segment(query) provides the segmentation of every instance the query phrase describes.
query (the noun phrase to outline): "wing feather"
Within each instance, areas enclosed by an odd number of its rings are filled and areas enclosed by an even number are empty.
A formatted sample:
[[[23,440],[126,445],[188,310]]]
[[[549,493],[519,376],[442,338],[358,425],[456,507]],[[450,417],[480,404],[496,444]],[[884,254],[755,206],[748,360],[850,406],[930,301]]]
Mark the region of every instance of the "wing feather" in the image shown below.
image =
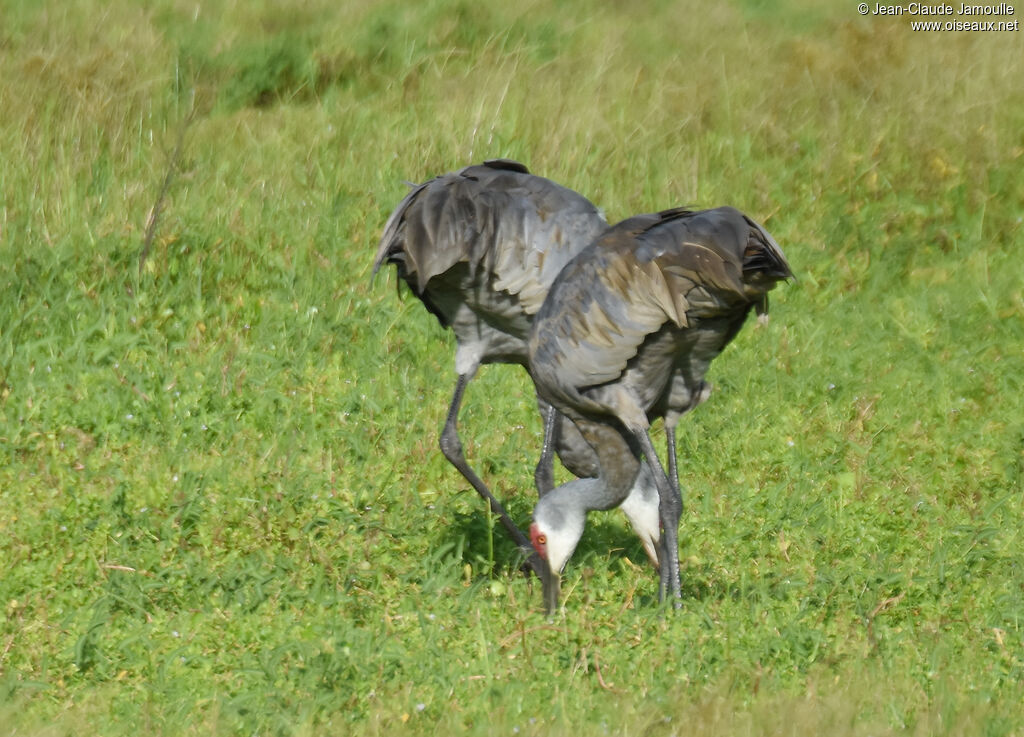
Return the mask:
[[[731,207],[698,212],[680,209],[633,217],[613,227],[570,262],[556,280],[535,321],[530,342],[530,366],[543,384],[570,397],[579,407],[588,405],[581,391],[618,380],[646,340],[669,323],[682,330],[703,319],[735,314],[743,315],[789,268],[778,246],[764,230]],[[753,293],[745,276],[750,270],[770,270],[762,292]]]
[[[494,160],[441,176],[412,188],[386,222],[374,265],[374,274],[385,261],[400,264],[400,275],[422,295],[429,281],[460,263],[466,263],[472,276],[483,270],[493,275],[495,288],[517,296],[527,314],[536,313],[560,269],[608,226],[597,207],[580,195],[545,178],[529,174],[525,166],[510,160]]]

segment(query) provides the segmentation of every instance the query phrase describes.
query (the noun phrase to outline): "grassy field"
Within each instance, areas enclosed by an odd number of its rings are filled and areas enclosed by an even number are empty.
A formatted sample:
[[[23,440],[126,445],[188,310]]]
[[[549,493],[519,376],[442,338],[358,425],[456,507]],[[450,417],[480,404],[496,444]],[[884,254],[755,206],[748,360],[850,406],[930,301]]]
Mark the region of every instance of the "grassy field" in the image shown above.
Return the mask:
[[[4,4],[0,46],[0,735],[437,735],[1024,735],[1024,123],[1024,36],[1020,33],[913,33],[906,18],[861,17],[851,2],[618,3],[317,0],[307,3],[83,0]],[[768,226],[799,277],[775,292],[771,324],[748,327],[711,369],[717,393],[679,427],[686,506],[682,531],[684,610],[664,613],[656,606],[657,579],[620,513],[595,514],[564,579],[565,614],[546,620],[538,586],[518,573],[519,556],[436,446],[454,376],[452,340],[411,296],[396,296],[393,273],[369,280],[376,237],[410,182],[498,155],[515,158],[594,199],[612,220],[668,206],[734,204]],[[522,370],[489,366],[470,389],[462,421],[468,456],[524,526],[529,518],[541,426]]]

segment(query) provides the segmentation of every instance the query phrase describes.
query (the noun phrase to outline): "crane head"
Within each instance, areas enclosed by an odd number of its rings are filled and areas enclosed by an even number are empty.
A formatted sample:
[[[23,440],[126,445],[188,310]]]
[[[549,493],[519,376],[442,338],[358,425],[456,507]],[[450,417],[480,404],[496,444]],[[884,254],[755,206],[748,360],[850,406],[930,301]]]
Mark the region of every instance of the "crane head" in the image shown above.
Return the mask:
[[[586,499],[602,488],[602,481],[596,478],[580,478],[565,483],[544,495],[535,506],[530,531],[531,542],[547,570],[542,575],[545,604],[550,615],[557,609],[560,592],[560,575],[582,536],[585,525],[587,508]]]
[[[549,549],[548,536],[535,521],[530,528],[531,543],[541,559],[541,568],[540,575],[542,583],[545,608],[548,614],[554,614],[557,609],[560,595],[560,576],[561,568],[553,569],[549,557]]]

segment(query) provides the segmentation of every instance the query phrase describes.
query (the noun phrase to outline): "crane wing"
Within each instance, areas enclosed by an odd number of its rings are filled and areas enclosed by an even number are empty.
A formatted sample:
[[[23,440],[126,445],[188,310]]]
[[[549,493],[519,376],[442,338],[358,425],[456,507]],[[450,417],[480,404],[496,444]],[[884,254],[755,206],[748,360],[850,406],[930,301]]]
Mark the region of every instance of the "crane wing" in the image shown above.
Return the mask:
[[[538,310],[550,285],[563,266],[608,226],[599,210],[584,197],[545,178],[528,174],[526,167],[511,160],[495,160],[441,176],[412,188],[387,221],[374,264],[374,273],[385,261],[400,263],[400,275],[422,295],[430,279],[464,261],[472,275],[483,269],[494,277],[494,287],[517,296],[529,315]]]
[[[535,323],[530,345],[531,365],[558,376],[555,383],[578,391],[618,379],[646,339],[668,323],[684,329],[699,320],[750,307],[763,293],[752,294],[744,275],[767,268],[790,273],[780,251],[764,230],[730,207],[697,212],[681,209],[634,217],[616,225],[573,260],[557,279]]]
[[[687,304],[683,292],[674,295],[659,266],[651,259],[637,260],[634,251],[640,244],[638,237],[665,220],[660,213],[633,217],[612,227],[568,264],[556,280],[535,321],[530,343],[531,365],[550,376],[549,384],[580,389],[616,380],[647,335],[657,331],[666,321],[685,320]]]
[[[598,208],[582,196],[547,179],[535,177],[520,178],[516,186],[503,192],[505,203],[495,219],[495,235],[492,242],[490,267],[496,277],[495,288],[517,295],[527,315],[538,311],[555,279],[568,262],[607,228],[607,223]]]

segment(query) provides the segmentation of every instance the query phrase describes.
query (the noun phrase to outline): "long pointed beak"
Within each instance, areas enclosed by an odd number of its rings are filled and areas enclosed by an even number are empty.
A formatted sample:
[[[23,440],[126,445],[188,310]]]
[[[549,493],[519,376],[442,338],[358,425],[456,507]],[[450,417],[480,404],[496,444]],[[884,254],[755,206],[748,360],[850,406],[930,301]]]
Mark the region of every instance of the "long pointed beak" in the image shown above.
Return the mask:
[[[552,570],[547,561],[542,559],[541,562],[541,572],[540,576],[542,583],[544,600],[546,611],[549,616],[555,614],[558,609],[560,594],[560,574]]]

